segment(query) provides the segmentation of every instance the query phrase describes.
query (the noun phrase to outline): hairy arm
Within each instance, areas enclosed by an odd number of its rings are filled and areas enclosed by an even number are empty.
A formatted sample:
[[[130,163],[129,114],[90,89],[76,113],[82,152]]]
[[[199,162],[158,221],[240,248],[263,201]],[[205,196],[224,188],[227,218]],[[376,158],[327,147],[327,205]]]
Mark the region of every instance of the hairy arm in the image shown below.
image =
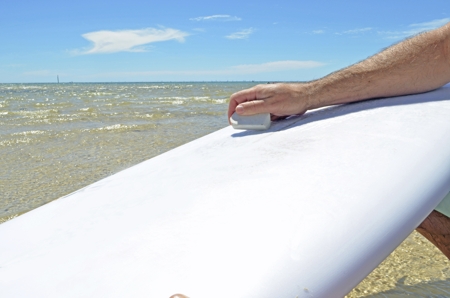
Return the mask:
[[[377,97],[384,97],[425,92],[439,87],[450,82],[450,23],[444,26],[403,41],[363,61],[329,75],[321,79],[305,83],[260,85],[236,93],[231,96],[228,113],[229,118],[234,111],[242,115],[249,115],[268,112],[277,117],[298,114],[302,114],[308,110],[329,105],[345,103]]]

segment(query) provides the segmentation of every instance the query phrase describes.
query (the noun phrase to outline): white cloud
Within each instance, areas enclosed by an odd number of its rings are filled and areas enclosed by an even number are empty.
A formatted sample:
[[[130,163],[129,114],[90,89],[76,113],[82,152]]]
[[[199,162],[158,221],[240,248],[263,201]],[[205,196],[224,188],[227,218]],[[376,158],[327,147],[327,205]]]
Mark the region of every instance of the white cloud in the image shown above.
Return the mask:
[[[337,33],[335,34],[339,35],[348,34],[352,35],[361,33],[369,31],[370,31],[374,28],[368,27],[364,28],[359,28],[345,31]]]
[[[259,64],[254,64],[240,65],[231,67],[230,71],[235,71],[241,74],[247,74],[260,73],[282,71],[301,69],[312,68],[320,67],[326,64],[320,62],[312,61],[284,60],[286,61],[278,61]]]
[[[429,22],[418,23],[414,24],[410,24],[406,30],[398,31],[383,31],[377,32],[382,35],[383,35],[387,38],[392,39],[400,39],[404,38],[421,33],[422,32],[432,30],[444,25],[449,22],[450,22],[450,18],[446,18],[442,19],[439,19],[433,20]]]
[[[235,16],[225,15],[212,15],[210,16],[198,17],[194,18],[190,18],[189,20],[194,21],[239,21],[242,19],[240,18]]]
[[[326,32],[323,30],[313,30],[312,33],[315,34],[322,34]]]
[[[163,76],[170,75],[177,76],[182,75],[186,76],[223,75],[239,75],[252,74],[287,71],[291,70],[308,69],[320,67],[325,65],[325,63],[314,61],[285,60],[287,61],[278,61],[259,64],[247,64],[234,66],[223,69],[213,70],[198,70],[176,71],[154,71],[132,72],[126,72],[103,74],[101,76],[124,76],[128,77],[135,76]]]
[[[252,28],[247,28],[249,29],[244,29],[240,31],[233,33],[227,36],[226,37],[226,38],[231,39],[245,39],[249,37],[255,30]]]
[[[371,31],[372,29],[371,27],[367,27],[365,28],[361,28],[357,29],[349,30],[342,32],[345,34],[356,34],[368,31]]]
[[[418,33],[427,30],[431,30],[439,27],[444,25],[449,22],[450,22],[450,18],[445,18],[443,19],[438,19],[428,22],[426,22],[414,24],[409,25],[409,27],[414,28],[411,30],[416,30],[417,32]]]
[[[81,36],[93,43],[92,48],[85,50],[76,50],[72,52],[75,54],[89,54],[104,53],[127,52],[141,52],[145,51],[144,45],[147,45],[151,43],[172,40],[176,40],[183,43],[185,37],[189,35],[189,34],[176,29],[166,28],[163,29],[147,28],[146,29],[134,30],[125,30],[111,31],[105,30],[92,32],[84,34]]]

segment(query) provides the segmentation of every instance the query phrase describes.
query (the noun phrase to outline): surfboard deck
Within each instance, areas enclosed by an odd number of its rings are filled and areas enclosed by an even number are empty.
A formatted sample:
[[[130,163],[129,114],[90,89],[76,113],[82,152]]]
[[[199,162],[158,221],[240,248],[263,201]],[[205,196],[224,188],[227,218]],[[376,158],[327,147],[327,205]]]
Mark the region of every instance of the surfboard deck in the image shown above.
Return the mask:
[[[450,86],[435,91],[417,95],[367,101],[318,110],[275,123],[265,132],[238,131],[228,127],[189,143],[125,170],[0,225],[0,287],[2,297],[168,297],[178,292],[191,298],[342,297],[360,282],[412,232],[450,190]]]

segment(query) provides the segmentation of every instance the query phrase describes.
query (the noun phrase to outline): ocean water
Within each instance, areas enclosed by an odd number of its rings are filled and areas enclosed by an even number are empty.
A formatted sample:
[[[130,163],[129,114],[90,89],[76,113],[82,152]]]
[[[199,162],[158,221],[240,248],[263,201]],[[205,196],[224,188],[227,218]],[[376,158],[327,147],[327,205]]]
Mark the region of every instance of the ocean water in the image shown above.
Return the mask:
[[[148,84],[144,83],[126,84],[0,84],[0,178],[1,199],[0,204],[0,218],[22,213],[37,207],[109,175],[180,145],[223,127],[227,125],[225,113],[229,96],[237,90],[250,86],[248,83],[190,83],[186,84],[170,83]]]
[[[0,84],[0,223],[47,203],[107,176],[228,125],[226,115],[229,95],[237,91],[255,85],[248,82],[197,82],[193,83],[122,83],[70,84]],[[413,233],[393,254],[346,297],[402,297],[408,295],[414,297],[450,297],[450,262],[435,248],[417,233]]]

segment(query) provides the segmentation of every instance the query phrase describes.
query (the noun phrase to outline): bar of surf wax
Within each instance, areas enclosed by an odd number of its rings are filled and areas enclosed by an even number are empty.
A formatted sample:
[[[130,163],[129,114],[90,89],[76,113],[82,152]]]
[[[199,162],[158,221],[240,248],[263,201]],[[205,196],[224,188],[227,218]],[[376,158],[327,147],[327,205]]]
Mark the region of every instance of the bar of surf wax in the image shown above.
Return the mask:
[[[243,116],[239,115],[235,112],[230,118],[230,122],[235,129],[254,130],[265,130],[269,128],[271,124],[271,122],[270,113],[259,114],[248,116]]]

